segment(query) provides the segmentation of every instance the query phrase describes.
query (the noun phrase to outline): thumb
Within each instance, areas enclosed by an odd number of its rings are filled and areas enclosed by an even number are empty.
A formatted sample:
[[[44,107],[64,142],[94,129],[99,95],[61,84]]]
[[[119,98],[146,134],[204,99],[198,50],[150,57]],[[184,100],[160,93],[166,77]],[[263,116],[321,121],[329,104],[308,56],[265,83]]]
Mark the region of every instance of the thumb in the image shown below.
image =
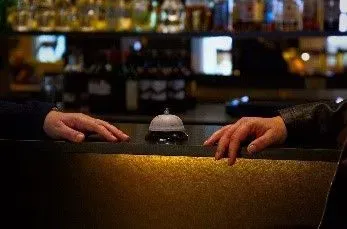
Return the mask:
[[[252,142],[251,142],[247,148],[248,153],[252,154],[263,151],[265,149],[274,143],[274,138],[272,134],[268,131],[263,135],[256,139]]]
[[[69,127],[64,124],[60,126],[58,130],[58,134],[60,138],[68,140],[72,142],[82,142],[84,140],[85,136],[84,134]]]

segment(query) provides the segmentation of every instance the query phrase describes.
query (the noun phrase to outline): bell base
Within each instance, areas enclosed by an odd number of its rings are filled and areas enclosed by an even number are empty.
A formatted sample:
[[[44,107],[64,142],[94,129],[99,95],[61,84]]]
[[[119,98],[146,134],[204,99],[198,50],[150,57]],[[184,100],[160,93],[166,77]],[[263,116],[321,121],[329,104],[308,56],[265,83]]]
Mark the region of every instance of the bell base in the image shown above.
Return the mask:
[[[145,140],[151,143],[156,144],[183,144],[184,142],[188,140],[188,136],[185,132],[177,131],[166,132],[162,131],[149,131],[145,138]]]

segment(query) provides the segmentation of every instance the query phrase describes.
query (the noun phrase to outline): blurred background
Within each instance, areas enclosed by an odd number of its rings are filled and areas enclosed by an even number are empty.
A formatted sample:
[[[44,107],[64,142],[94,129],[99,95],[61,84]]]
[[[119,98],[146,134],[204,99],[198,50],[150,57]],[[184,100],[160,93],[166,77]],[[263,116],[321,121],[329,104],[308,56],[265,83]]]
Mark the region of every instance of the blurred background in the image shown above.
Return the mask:
[[[103,115],[105,119],[136,122],[147,121],[140,118],[160,113],[167,107],[177,114],[193,114],[197,123],[200,116],[204,116],[206,121],[213,123],[224,123],[239,116],[270,116],[276,114],[277,109],[301,103],[325,100],[340,102],[347,98],[347,1],[341,0],[133,0],[0,0],[0,95],[2,99],[22,101],[35,99],[55,103],[57,107],[70,111],[83,112],[95,115]]]

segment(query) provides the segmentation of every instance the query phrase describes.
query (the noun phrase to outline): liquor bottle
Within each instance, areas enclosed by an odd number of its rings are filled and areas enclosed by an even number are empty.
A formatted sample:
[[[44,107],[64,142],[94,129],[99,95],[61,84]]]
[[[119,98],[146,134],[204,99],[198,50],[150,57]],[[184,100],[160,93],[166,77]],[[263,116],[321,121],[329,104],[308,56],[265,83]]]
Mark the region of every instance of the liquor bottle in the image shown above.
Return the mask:
[[[99,31],[103,31],[107,29],[106,12],[106,4],[105,0],[96,0],[95,5],[95,12],[96,16],[95,25],[94,23],[95,30]]]
[[[70,31],[72,28],[71,24],[70,24],[73,20],[73,16],[71,0],[56,0],[55,2],[56,16],[56,20],[55,29],[58,31]]]
[[[228,30],[229,22],[229,7],[228,0],[215,0],[214,3],[213,22],[213,30],[222,31],[226,31]]]
[[[275,9],[276,5],[275,0],[265,0],[264,5],[264,20],[262,28],[263,31],[270,32],[275,30]]]
[[[94,31],[95,30],[95,26],[97,19],[97,14],[95,6],[95,0],[78,0],[76,6],[77,6],[79,23],[80,25],[80,30],[86,32]]]
[[[335,73],[343,73],[344,71],[344,58],[343,51],[340,49],[339,49],[336,54],[336,60]]]
[[[116,30],[116,21],[118,16],[119,18],[119,10],[117,7],[117,2],[112,0],[106,0],[105,5],[105,11],[106,9],[105,16],[107,18],[105,18],[107,26],[107,30],[112,31]]]
[[[133,28],[134,30],[139,32],[142,31],[148,31],[150,28],[150,5],[151,7],[150,1],[146,0],[132,0],[132,8],[131,12],[133,24]]]
[[[234,3],[232,11],[232,30],[236,32],[241,30],[241,26],[242,24],[240,16],[241,6],[241,0],[234,0]]]
[[[324,30],[327,31],[338,31],[339,29],[339,17],[340,13],[339,4],[339,0],[324,0]]]
[[[306,0],[304,1],[303,20],[303,29],[305,30],[312,31],[316,31],[320,29],[319,16],[320,12],[319,11],[319,0]]]
[[[150,22],[150,28],[152,31],[156,31],[158,26],[159,18],[159,4],[157,0],[152,0],[151,5],[150,20],[149,24]]]
[[[275,26],[275,30],[280,31],[284,30],[283,29],[283,8],[284,0],[278,0],[273,2],[274,20]]]
[[[205,31],[206,25],[205,26],[206,18],[206,14],[207,16],[209,10],[208,6],[208,2],[204,0],[187,0],[186,3],[186,29],[189,31]]]
[[[139,94],[138,96],[139,90],[139,83],[138,78],[135,71],[132,70],[131,66],[129,66],[126,77],[126,81],[125,104],[126,102],[125,106],[127,111],[134,112],[138,110],[139,108]]]
[[[184,111],[186,108],[185,100],[186,98],[186,90],[185,92],[186,84],[186,77],[180,71],[185,60],[185,57],[180,55],[180,52],[176,51],[173,51],[171,55],[170,54],[169,59],[171,59],[171,75],[168,79],[168,103],[171,110],[175,112]]]
[[[150,106],[152,111],[157,112],[166,108],[168,104],[168,80],[171,74],[171,70],[170,66],[171,62],[168,58],[170,54],[167,49],[166,51],[162,52],[159,53],[159,58],[157,58],[157,64],[159,71],[158,69],[157,75],[151,76],[150,84],[151,86],[151,91]]]
[[[182,0],[166,0],[162,3],[161,7],[160,16],[160,23],[158,29],[159,32],[166,33],[175,33],[183,31],[185,28],[185,14],[184,7],[181,1]]]
[[[302,23],[303,15],[303,1],[301,0],[284,0],[283,3],[283,25],[282,30],[285,31],[297,31],[302,30],[303,27]]]
[[[240,29],[242,31],[256,31],[261,30],[261,28],[264,16],[264,2],[261,0],[242,0],[239,2],[240,6],[240,20],[241,24]]]
[[[7,19],[13,30],[21,32],[30,30],[32,26],[33,20],[33,13],[30,2],[29,0],[18,0],[16,6],[12,8],[8,11],[8,15]]]
[[[122,0],[118,0],[116,5],[118,10],[117,9],[116,22],[116,30],[119,31],[127,31],[131,30],[133,22],[131,16],[131,5],[130,1]]]
[[[51,31],[55,29],[56,17],[53,0],[35,0],[33,1],[33,5],[35,12],[35,13],[34,17],[37,23],[37,29],[41,31]]]

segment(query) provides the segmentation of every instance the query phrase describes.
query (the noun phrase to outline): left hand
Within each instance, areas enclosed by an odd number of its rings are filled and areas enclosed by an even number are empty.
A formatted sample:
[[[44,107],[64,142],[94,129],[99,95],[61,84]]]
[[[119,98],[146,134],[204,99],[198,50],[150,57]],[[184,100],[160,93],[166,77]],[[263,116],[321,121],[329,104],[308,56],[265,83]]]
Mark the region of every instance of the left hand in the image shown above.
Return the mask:
[[[95,133],[103,138],[108,141],[114,142],[119,141],[128,141],[130,137],[118,129],[114,126],[102,120],[96,119],[81,113],[65,113],[56,111],[52,111],[47,114],[45,119],[43,128],[46,134],[50,137],[54,139],[65,139],[74,142],[82,142],[85,138],[85,133]]]

